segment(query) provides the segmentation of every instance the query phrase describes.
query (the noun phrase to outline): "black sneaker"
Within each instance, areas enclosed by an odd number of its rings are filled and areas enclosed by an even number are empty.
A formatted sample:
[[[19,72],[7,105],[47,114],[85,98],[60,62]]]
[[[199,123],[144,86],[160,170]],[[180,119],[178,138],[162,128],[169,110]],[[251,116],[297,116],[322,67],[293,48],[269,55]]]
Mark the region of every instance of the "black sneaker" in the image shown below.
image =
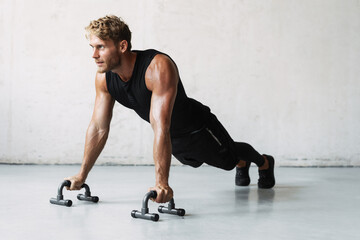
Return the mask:
[[[251,163],[252,162],[246,162],[246,166],[241,168],[237,167],[236,168],[235,184],[238,186],[248,186],[250,183],[249,170]]]
[[[269,168],[264,170],[259,170],[259,174],[258,187],[261,188],[271,188],[275,185],[274,168],[275,162],[273,157],[268,155],[264,155],[267,159],[269,164]]]

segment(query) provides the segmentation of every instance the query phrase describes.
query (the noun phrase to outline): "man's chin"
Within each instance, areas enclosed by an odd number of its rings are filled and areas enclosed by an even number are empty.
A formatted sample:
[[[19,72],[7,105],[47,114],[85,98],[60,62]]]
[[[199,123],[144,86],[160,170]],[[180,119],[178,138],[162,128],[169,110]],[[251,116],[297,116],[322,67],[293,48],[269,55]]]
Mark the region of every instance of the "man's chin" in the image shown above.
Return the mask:
[[[104,68],[100,68],[100,66],[97,70],[98,73],[106,73],[108,70]]]

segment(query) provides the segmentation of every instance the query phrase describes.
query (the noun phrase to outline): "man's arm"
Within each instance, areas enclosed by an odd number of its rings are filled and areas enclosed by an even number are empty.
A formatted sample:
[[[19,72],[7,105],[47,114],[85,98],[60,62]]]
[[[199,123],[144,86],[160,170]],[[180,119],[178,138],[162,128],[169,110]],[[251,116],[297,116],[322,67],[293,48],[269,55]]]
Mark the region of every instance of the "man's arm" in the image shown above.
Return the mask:
[[[155,166],[155,172],[156,182],[155,187],[151,188],[151,190],[156,190],[158,195],[155,201],[159,203],[168,202],[173,196],[173,192],[168,183],[172,149],[171,146],[170,130],[172,110],[173,108],[177,92],[178,74],[175,64],[165,55],[157,55],[153,60],[148,69],[146,75],[148,89],[152,91],[150,114],[150,122],[154,132],[153,155]]]
[[[113,107],[115,102],[107,90],[106,83],[105,74],[97,73],[95,81],[96,92],[96,96],[94,108],[92,118],[86,133],[85,145],[84,154],[81,167],[79,173],[73,177],[65,178],[71,181],[71,186],[68,190],[80,190],[81,186],[85,181],[90,171],[104,147],[109,133]]]

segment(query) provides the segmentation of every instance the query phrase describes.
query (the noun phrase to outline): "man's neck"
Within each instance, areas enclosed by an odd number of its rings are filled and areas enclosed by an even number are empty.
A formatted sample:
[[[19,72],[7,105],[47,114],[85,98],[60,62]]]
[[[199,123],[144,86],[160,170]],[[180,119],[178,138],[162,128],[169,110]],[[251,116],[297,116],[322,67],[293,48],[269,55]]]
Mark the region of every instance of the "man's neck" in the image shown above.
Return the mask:
[[[136,59],[137,54],[133,52],[129,51],[123,54],[121,61],[121,65],[117,68],[116,68],[111,71],[117,74],[118,74],[122,81],[126,82],[130,80],[132,75]]]

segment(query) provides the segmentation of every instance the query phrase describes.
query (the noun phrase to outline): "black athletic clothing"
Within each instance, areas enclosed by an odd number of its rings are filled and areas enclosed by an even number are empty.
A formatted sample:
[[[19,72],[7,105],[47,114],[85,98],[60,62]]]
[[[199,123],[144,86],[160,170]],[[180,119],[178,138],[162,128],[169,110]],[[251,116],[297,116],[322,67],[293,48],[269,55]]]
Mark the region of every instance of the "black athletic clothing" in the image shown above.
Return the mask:
[[[164,54],[155,50],[152,49],[144,51],[134,51],[137,55],[131,79],[126,82],[122,81],[119,75],[110,71],[106,73],[106,79],[108,91],[114,99],[123,105],[133,110],[143,119],[148,122],[150,122],[149,117],[152,92],[147,89],[145,82],[145,73],[153,58],[158,54]],[[185,92],[181,79],[178,80],[177,94],[173,109],[170,130],[171,136],[173,137],[185,135],[201,128],[208,117],[210,112],[210,109],[194,99],[188,98]]]
[[[194,167],[200,167],[203,163],[226,170],[230,170],[234,168],[239,161],[242,160],[249,162],[253,162],[258,166],[262,166],[264,163],[264,158],[249,144],[242,142],[234,142],[233,140],[221,123],[220,123],[215,115],[212,113],[201,129],[189,135],[177,138],[172,138],[173,155],[182,163]]]
[[[204,162],[209,165],[227,170],[233,169],[239,160],[237,159],[235,144],[231,137],[222,125],[212,113],[201,129],[189,135],[177,138],[172,138],[173,154],[178,160],[184,164],[194,167],[200,167]]]
[[[263,160],[262,156],[258,153],[249,145],[245,143],[235,143],[225,129],[217,119],[215,115],[210,112],[210,108],[193,99],[187,97],[181,80],[179,77],[177,93],[172,113],[170,131],[172,146],[172,153],[181,163],[195,167],[199,167],[204,163],[227,170],[231,170],[235,167],[239,160],[251,161],[260,164]],[[171,58],[167,55],[155,50],[152,49],[143,51],[133,50],[137,55],[132,75],[130,81],[124,82],[117,74],[110,71],[106,73],[106,82],[108,90],[112,97],[121,104],[135,111],[145,121],[150,122],[149,117],[152,92],[147,89],[145,82],[145,74],[147,69],[154,57],[158,54],[163,54]]]

